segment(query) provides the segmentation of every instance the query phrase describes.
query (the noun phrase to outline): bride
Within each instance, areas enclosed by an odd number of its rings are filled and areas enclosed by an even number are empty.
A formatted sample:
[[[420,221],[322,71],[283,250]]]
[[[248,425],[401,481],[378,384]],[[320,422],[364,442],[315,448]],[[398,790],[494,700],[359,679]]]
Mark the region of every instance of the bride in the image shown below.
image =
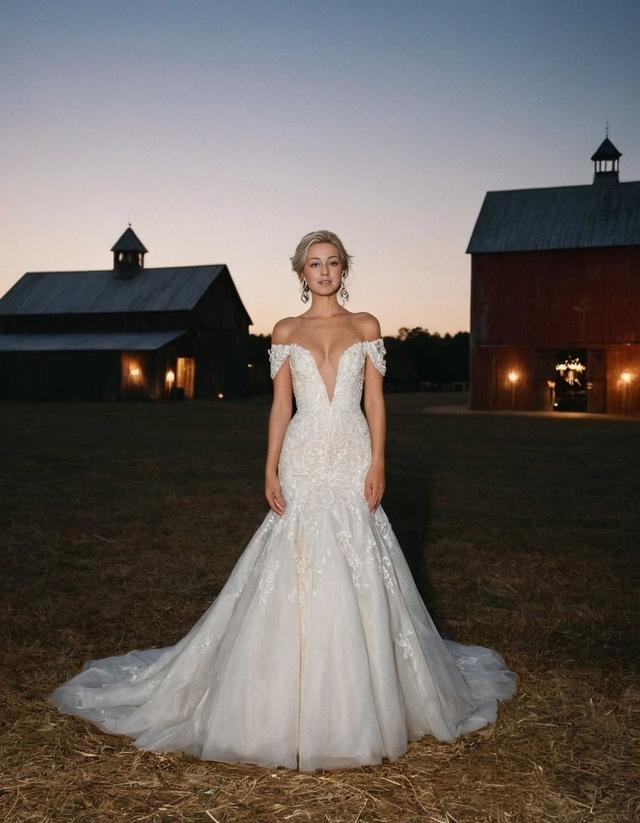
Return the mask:
[[[290,261],[302,284],[302,300],[312,304],[305,313],[275,323],[269,355],[274,392],[270,419],[264,488],[270,509],[239,558],[224,587],[201,618],[178,643],[88,662],[80,673],[54,690],[51,699],[60,711],[88,719],[108,733],[131,736],[138,748],[155,751],[180,750],[207,760],[250,763],[310,771],[319,768],[355,767],[400,758],[410,741],[429,735],[446,742],[496,721],[497,701],[514,696],[517,679],[496,651],[478,646],[465,646],[440,636],[420,595],[381,502],[384,489],[385,410],[382,387],[386,352],[377,319],[367,312],[353,313],[343,308],[351,257],[333,232],[319,231],[304,235]]]

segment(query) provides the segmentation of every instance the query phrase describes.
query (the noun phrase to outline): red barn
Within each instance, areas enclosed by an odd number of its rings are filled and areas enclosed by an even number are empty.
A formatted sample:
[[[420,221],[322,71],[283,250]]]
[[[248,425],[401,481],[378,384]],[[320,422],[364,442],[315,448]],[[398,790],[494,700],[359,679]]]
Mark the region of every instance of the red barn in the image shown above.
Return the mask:
[[[607,137],[592,156],[594,171],[593,184],[531,189],[490,191],[486,194],[467,249],[471,259],[471,409],[568,410],[605,413],[640,414],[640,181],[619,182],[619,151]]]

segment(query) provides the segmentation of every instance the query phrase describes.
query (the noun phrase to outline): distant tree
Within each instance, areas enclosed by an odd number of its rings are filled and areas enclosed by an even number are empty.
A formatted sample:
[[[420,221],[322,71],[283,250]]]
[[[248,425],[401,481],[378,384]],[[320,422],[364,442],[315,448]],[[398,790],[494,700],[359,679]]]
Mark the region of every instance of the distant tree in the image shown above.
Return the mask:
[[[438,384],[454,382],[467,382],[469,378],[469,332],[459,332],[452,336],[449,332],[443,336],[437,332],[432,333],[427,329],[420,327],[409,328],[403,327],[398,330],[397,340],[399,345],[393,347],[397,359],[403,364],[397,376],[400,380],[408,380],[407,368],[409,364],[412,375],[411,379],[417,382],[429,382]],[[395,378],[396,371],[392,362],[390,370]]]

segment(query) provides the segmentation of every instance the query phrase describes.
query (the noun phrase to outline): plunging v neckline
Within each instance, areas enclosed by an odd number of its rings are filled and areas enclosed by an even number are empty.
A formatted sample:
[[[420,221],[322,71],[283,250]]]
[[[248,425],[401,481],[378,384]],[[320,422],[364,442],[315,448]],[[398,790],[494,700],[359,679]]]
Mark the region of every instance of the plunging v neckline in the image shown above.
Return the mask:
[[[323,378],[316,360],[311,350],[297,343],[290,343],[289,345],[305,351],[309,356],[315,367],[317,374],[324,389],[325,396],[330,407],[333,404],[340,374],[340,370],[345,354],[355,346],[364,344],[364,340],[359,341],[356,341],[343,350],[339,358],[336,370],[336,377],[332,396],[329,399],[329,393],[325,382]]]

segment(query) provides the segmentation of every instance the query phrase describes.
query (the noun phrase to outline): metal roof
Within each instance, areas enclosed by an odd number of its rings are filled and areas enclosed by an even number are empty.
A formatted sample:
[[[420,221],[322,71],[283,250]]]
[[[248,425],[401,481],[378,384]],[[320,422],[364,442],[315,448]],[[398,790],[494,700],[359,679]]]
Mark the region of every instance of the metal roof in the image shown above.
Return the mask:
[[[486,192],[466,253],[484,253],[640,245],[640,181],[621,183],[615,180],[586,185]]]
[[[618,159],[623,155],[612,142],[606,137],[591,157],[592,161],[601,160],[613,160]]]
[[[111,248],[111,251],[131,251],[135,252],[146,253],[147,249],[142,243],[131,227],[129,226]]]
[[[0,300],[0,315],[31,315],[179,311],[192,310],[204,293],[226,267],[221,265],[144,268],[132,278],[117,278],[112,269],[104,270],[61,272],[33,272],[24,274]]]
[[[117,351],[140,350],[150,351],[158,349],[187,333],[184,329],[163,332],[121,333],[98,333],[0,334],[0,352],[35,351],[91,351],[106,350]]]

